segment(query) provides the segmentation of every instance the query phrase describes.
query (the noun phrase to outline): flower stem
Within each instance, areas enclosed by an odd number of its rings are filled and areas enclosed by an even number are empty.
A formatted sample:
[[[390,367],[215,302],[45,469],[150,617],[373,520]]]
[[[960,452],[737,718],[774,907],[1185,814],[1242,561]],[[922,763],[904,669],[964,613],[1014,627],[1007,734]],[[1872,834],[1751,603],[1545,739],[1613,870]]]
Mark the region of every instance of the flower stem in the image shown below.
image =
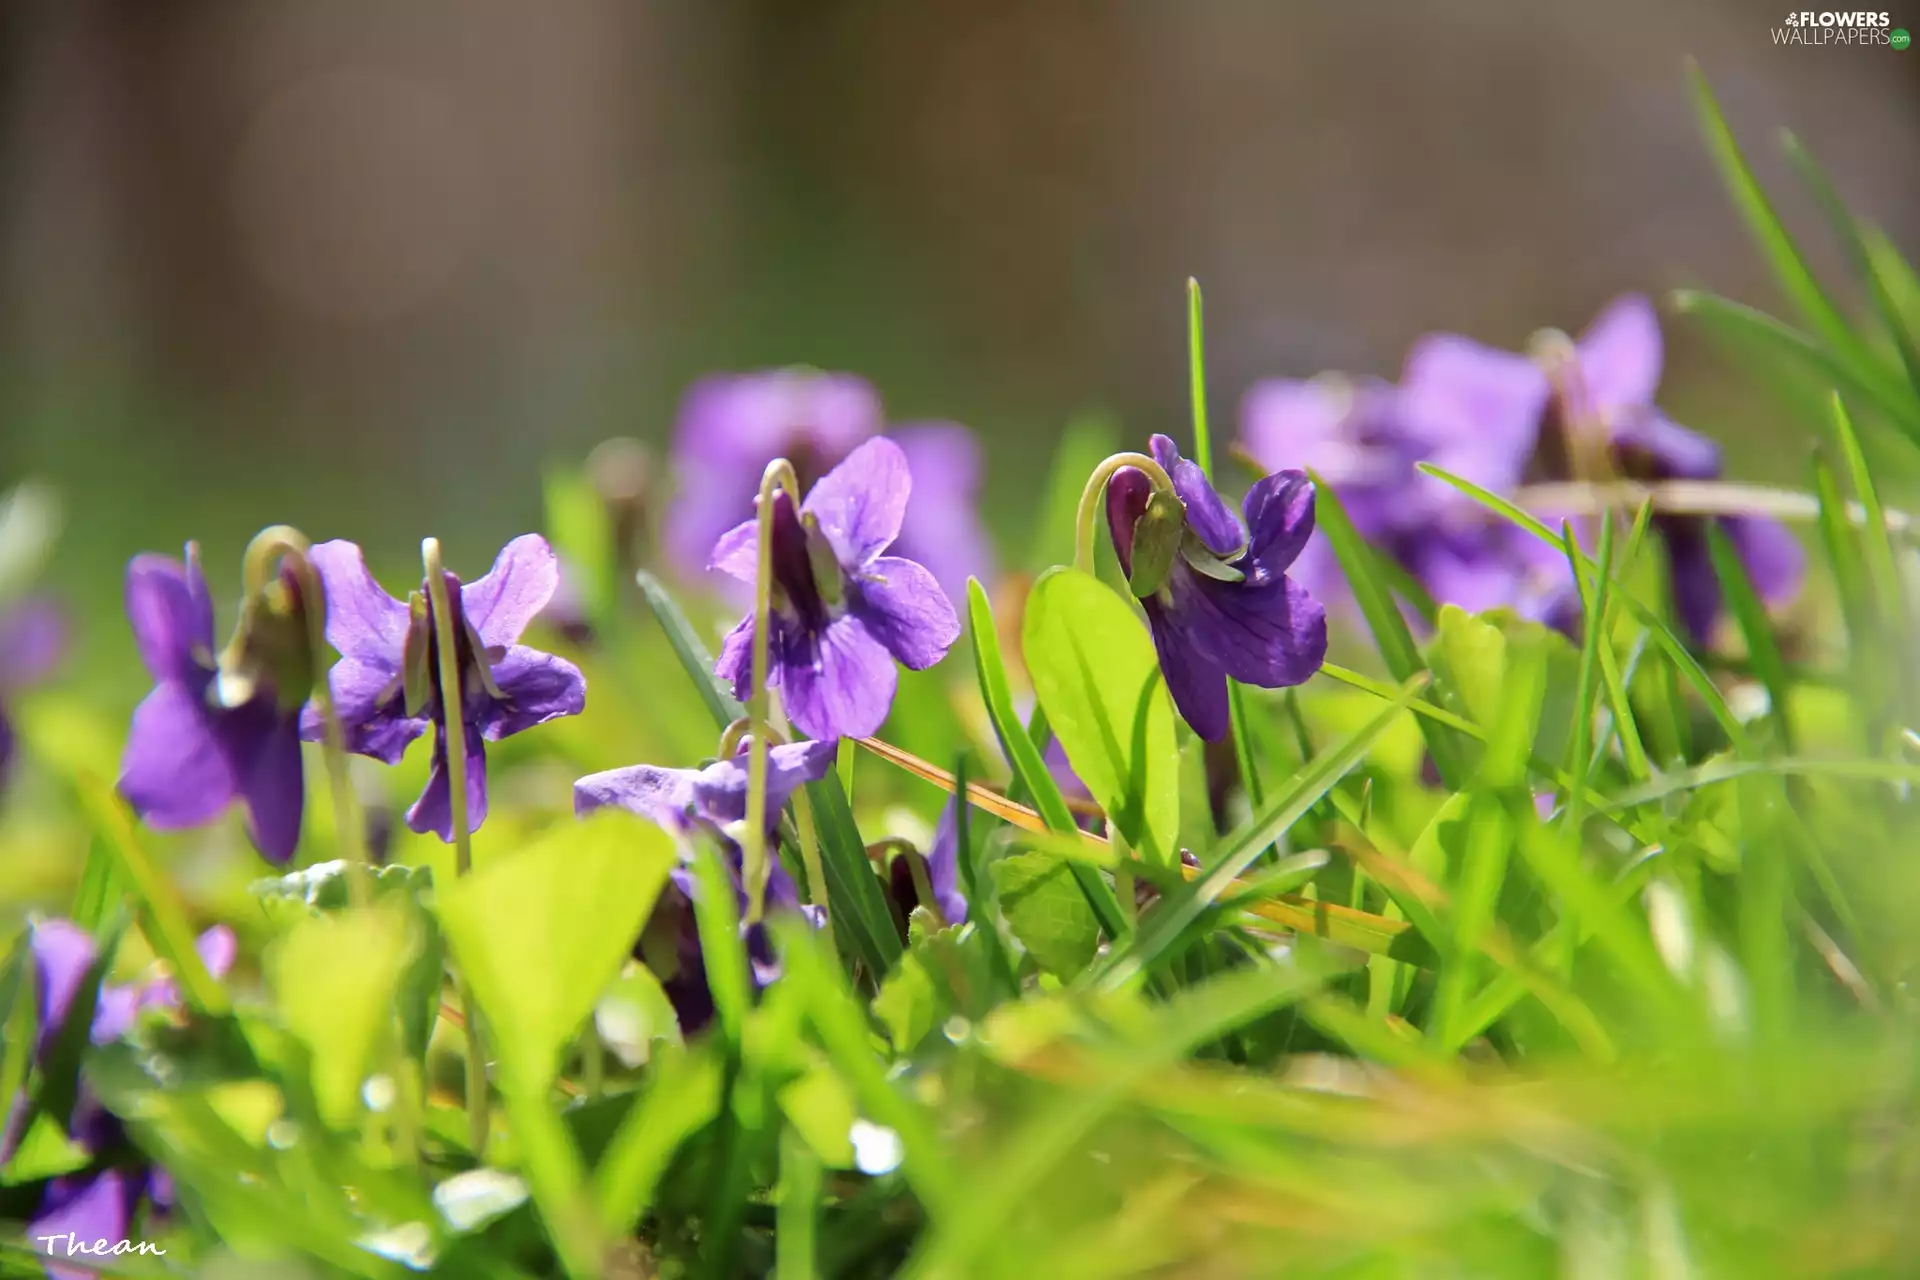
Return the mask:
[[[331,693],[325,631],[327,605],[323,582],[308,556],[311,544],[302,532],[283,524],[262,530],[249,544],[243,562],[244,610],[251,610],[269,584],[276,567],[283,564],[291,569],[299,591],[310,660],[313,666],[310,699],[323,727],[322,750],[337,831],[336,837],[348,869],[348,888],[352,904],[363,907],[370,899],[362,825],[350,783],[344,729]]]
[[[429,537],[421,542],[427,589],[433,615],[438,656],[441,720],[439,731],[446,760],[456,875],[462,878],[471,872],[471,838],[469,825],[463,691],[461,687],[456,634],[440,546],[436,538]],[[470,1139],[475,1158],[484,1163],[489,1121],[489,1101],[485,1059],[477,1009],[470,986],[462,974],[455,977],[467,1036],[466,1095]]]
[[[748,799],[743,846],[743,879],[748,898],[745,922],[752,925],[762,919],[765,886],[769,870],[766,834],[767,802],[770,636],[772,592],[772,550],[774,498],[783,489],[798,508],[800,498],[796,473],[788,460],[779,457],[766,466],[756,498],[757,547],[751,665],[751,686],[746,708],[750,734]]]
[[[1166,471],[1151,457],[1135,452],[1121,452],[1110,456],[1097,465],[1090,475],[1078,505],[1075,523],[1076,550],[1074,566],[1086,574],[1094,575],[1095,524],[1098,514],[1098,505],[1112,476],[1123,467],[1134,467],[1146,473],[1156,489],[1165,492],[1173,492],[1172,482]]]
[[[301,531],[283,524],[260,531],[249,545],[243,561],[244,609],[251,609],[266,589],[278,564],[291,570],[299,591],[309,658],[313,665],[310,699],[323,726],[322,749],[335,821],[337,842],[346,865],[349,899],[356,908],[369,905],[373,894],[360,812],[351,784],[343,724],[332,696],[325,627],[328,607],[323,580],[309,558],[311,543]],[[389,1072],[395,1084],[394,1127],[404,1160],[410,1164],[418,1162],[417,1100],[404,1050],[397,1037],[389,1039]]]

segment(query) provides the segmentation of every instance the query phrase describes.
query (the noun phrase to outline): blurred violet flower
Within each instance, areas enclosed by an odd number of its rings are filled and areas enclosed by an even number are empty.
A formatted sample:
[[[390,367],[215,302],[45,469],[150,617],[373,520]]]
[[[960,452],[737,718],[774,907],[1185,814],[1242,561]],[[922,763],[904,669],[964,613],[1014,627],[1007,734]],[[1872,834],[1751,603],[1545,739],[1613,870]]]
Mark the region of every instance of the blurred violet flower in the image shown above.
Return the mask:
[[[0,607],[0,782],[3,782],[14,752],[15,737],[4,699],[13,693],[43,680],[61,660],[67,645],[67,631],[64,617],[49,600],[31,597]]]
[[[705,574],[715,541],[738,521],[739,512],[752,506],[764,467],[776,457],[788,458],[805,489],[885,426],[879,395],[865,380],[850,374],[787,368],[750,373],[712,375],[694,384],[682,402],[674,438],[675,497],[667,512],[665,540],[669,557],[690,580]]]
[[[770,616],[769,683],[780,689],[787,714],[797,729],[815,739],[870,736],[880,728],[891,705],[898,679],[893,661],[919,671],[941,660],[961,633],[955,610],[930,571],[912,559],[884,554],[900,533],[912,485],[906,455],[893,441],[878,437],[863,444],[811,488],[797,513],[785,491],[775,494],[772,522],[773,609]],[[751,611],[725,638],[715,670],[743,701],[750,692],[754,619]],[[751,584],[757,570],[757,521],[749,519],[723,535],[713,549],[712,566]]]
[[[145,553],[129,563],[125,586],[125,606],[140,655],[157,683],[133,715],[117,788],[143,820],[157,829],[182,829],[208,823],[238,797],[246,809],[250,837],[261,854],[274,863],[286,863],[298,844],[304,799],[298,700],[287,706],[271,681],[251,682],[229,706],[214,650],[212,602],[194,548],[188,547],[185,562]]]
[[[891,429],[887,437],[899,445],[915,478],[913,500],[906,511],[893,551],[928,568],[955,607],[965,600],[967,578],[974,577],[991,584],[995,565],[994,551],[979,513],[978,498],[983,482],[983,457],[977,437],[965,427],[952,423],[921,423]]]
[[[747,818],[750,740],[742,739],[735,755],[698,769],[677,769],[642,764],[581,777],[573,786],[577,816],[610,806],[626,809],[678,835],[703,834],[717,841],[744,908],[747,898],[741,882],[743,854],[739,839]],[[654,971],[673,1004],[684,1033],[692,1034],[711,1022],[713,1008],[691,904],[698,888],[690,867],[678,866],[671,873],[672,887],[655,909],[635,954]],[[766,822],[770,848],[784,807],[797,787],[824,777],[832,767],[837,750],[833,742],[810,741],[771,746],[768,751]],[[766,901],[768,909],[798,911],[817,927],[824,917],[820,909],[801,905],[796,887],[776,856],[770,859]],[[778,976],[778,966],[763,924],[742,925],[756,984],[763,986]]]
[[[964,426],[948,422],[911,423],[887,429],[879,396],[867,381],[853,375],[793,368],[709,377],[694,385],[683,402],[674,444],[676,496],[667,513],[666,546],[671,559],[690,580],[708,572],[712,546],[752,504],[764,466],[780,456],[789,459],[804,491],[868,440],[884,432],[900,445],[917,480],[916,499],[899,532],[898,554],[927,566],[951,601],[962,600],[968,575],[988,580],[996,567],[993,549],[977,507],[984,469],[978,438]]]
[[[889,894],[904,919],[917,907],[932,907],[943,925],[961,924],[968,918],[968,902],[959,885],[959,832],[956,799],[950,798],[941,812],[930,845],[923,855],[912,850],[896,854],[889,865],[887,884]],[[916,866],[916,859],[924,866],[926,894],[922,893]]]
[[[1181,458],[1172,439],[1156,434],[1151,441],[1152,456],[1169,475],[1185,513],[1180,545],[1163,582],[1142,599],[1161,667],[1176,706],[1194,731],[1207,740],[1223,739],[1229,727],[1227,678],[1273,689],[1301,684],[1320,668],[1327,645],[1323,606],[1286,574],[1313,531],[1314,487],[1302,471],[1284,471],[1258,480],[1243,502],[1244,519],[1230,509],[1195,463]],[[1136,530],[1152,496],[1152,480],[1136,467],[1122,467],[1114,473],[1106,489],[1108,526],[1123,571],[1133,578]]]
[[[1309,380],[1270,379],[1251,388],[1242,405],[1242,449],[1269,472],[1292,466],[1305,468],[1334,489],[1359,534],[1417,580],[1437,600],[1457,604],[1471,612],[1504,606],[1538,621],[1563,607],[1571,580],[1564,558],[1445,483],[1417,471],[1415,463],[1426,460],[1495,491],[1510,489],[1520,480],[1532,441],[1479,429],[1485,413],[1500,406],[1470,380],[1432,387],[1423,395],[1372,380],[1356,382],[1325,375]],[[1290,572],[1319,599],[1350,598],[1344,575],[1326,538],[1316,532]]]
[[[453,840],[444,690],[441,685],[437,631],[425,585],[405,603],[388,595],[368,571],[360,547],[338,539],[314,547],[309,555],[324,583],[327,599],[326,638],[342,657],[330,672],[330,687],[343,724],[348,750],[394,765],[431,723],[437,732],[427,788],[405,815],[409,828]],[[488,574],[466,586],[452,573],[446,575],[456,645],[463,724],[469,827],[477,831],[488,812],[485,744],[584,709],[585,681],[578,668],[564,659],[517,643],[523,631],[551,600],[559,578],[558,560],[542,536],[530,534],[514,539],[500,553]],[[310,709],[301,724],[302,735],[315,742],[323,736],[319,719]]]
[[[50,1180],[25,1238],[72,1235],[81,1242],[125,1240],[142,1199],[149,1201],[155,1214],[165,1215],[173,1208],[173,1181],[164,1171],[146,1163],[112,1159],[128,1146],[121,1122],[82,1084],[68,1126],[69,1136],[95,1158],[86,1169]],[[30,937],[38,1019],[35,1060],[44,1067],[49,1050],[70,1015],[98,955],[91,934],[67,920],[36,921]],[[88,1035],[95,1046],[111,1043],[128,1032],[143,1009],[177,1009],[181,996],[171,977],[160,977],[136,984],[101,984]],[[216,926],[200,936],[196,949],[216,979],[230,970],[236,955],[235,935],[224,926]],[[10,1159],[23,1134],[29,1111],[24,1094],[13,1101],[4,1143],[0,1145],[0,1164]],[[95,1275],[95,1269],[61,1266],[58,1251],[49,1250],[48,1274],[58,1280],[74,1280]]]
[[[1563,556],[1413,468],[1413,461],[1426,460],[1498,493],[1529,483],[1619,476],[1640,481],[1717,479],[1723,464],[1714,442],[1672,422],[1653,404],[1664,360],[1657,316],[1645,296],[1615,298],[1576,341],[1557,336],[1539,345],[1537,358],[1491,348],[1459,335],[1433,333],[1414,344],[1397,389],[1367,385],[1363,394],[1338,400],[1320,383],[1267,383],[1250,393],[1243,413],[1243,444],[1262,466],[1307,465],[1336,487],[1361,532],[1422,581],[1434,598],[1475,611],[1501,605],[1568,631],[1578,624],[1579,600]],[[1695,641],[1708,640],[1721,608],[1721,591],[1708,551],[1707,517],[1660,514],[1652,522],[1666,545],[1677,613]],[[1782,604],[1797,594],[1804,576],[1805,554],[1792,533],[1771,517],[1717,517],[1766,603]],[[1309,555],[1312,573],[1328,573],[1324,549]]]

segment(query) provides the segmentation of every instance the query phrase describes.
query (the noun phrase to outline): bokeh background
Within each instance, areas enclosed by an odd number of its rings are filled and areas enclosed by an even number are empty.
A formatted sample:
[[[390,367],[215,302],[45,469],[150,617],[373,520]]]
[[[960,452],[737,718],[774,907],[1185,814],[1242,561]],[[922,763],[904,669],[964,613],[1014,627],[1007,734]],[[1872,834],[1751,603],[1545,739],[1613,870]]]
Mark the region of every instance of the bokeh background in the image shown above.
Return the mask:
[[[1790,122],[1827,165],[1848,201],[1912,253],[1920,243],[1920,52],[1775,46],[1772,0],[1312,5],[972,1],[640,4],[606,0],[228,0],[18,0],[0,8],[0,483],[38,475],[64,490],[69,513],[54,582],[90,620],[76,665],[140,675],[113,609],[126,556],[199,538],[220,577],[254,529],[280,520],[365,543],[377,564],[403,565],[427,532],[447,539],[455,566],[476,573],[501,540],[539,521],[541,471],[619,433],[664,443],[686,383],[706,370],[795,362],[862,371],[880,386],[892,417],[961,419],[990,442],[989,505],[1005,538],[1018,537],[1052,441],[1074,412],[1098,407],[1139,435],[1185,422],[1184,279],[1207,287],[1213,397],[1223,419],[1254,378],[1335,368],[1392,375],[1415,335],[1444,327],[1516,347],[1540,325],[1577,329],[1614,292],[1697,284],[1767,306],[1776,302],[1701,145],[1681,76],[1684,55],[1699,57],[1762,174],[1787,190],[1772,131]],[[1735,475],[1797,477],[1807,429],[1688,324],[1672,323],[1666,403],[1683,420],[1728,442]]]

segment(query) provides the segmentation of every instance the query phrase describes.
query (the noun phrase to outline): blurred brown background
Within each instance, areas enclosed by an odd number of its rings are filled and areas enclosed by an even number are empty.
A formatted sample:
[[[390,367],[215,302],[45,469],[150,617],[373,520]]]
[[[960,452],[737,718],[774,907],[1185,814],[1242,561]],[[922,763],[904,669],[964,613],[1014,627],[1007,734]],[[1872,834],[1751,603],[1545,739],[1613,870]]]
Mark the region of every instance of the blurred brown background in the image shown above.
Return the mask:
[[[877,380],[895,416],[959,417],[994,441],[992,505],[1011,517],[1038,486],[1043,448],[1073,410],[1102,405],[1139,433],[1184,421],[1184,278],[1207,286],[1213,395],[1223,419],[1254,377],[1335,367],[1392,374],[1418,332],[1447,327],[1513,346],[1541,324],[1578,328],[1611,293],[1697,283],[1768,306],[1777,302],[1701,147],[1681,75],[1684,54],[1699,56],[1764,177],[1785,185],[1772,131],[1791,122],[1859,210],[1920,250],[1920,52],[1774,46],[1775,6],[1752,3],[1174,3],[616,3],[611,0],[251,0],[17,0],[0,14],[0,479],[40,473],[67,489],[72,525],[63,560],[81,595],[112,599],[126,555],[198,535],[221,566],[256,526],[282,520],[362,541],[391,564],[436,531],[476,570],[500,539],[538,520],[538,469],[618,432],[664,439],[680,388],[702,370],[791,362],[855,369]],[[1745,474],[1792,475],[1799,451],[1739,447],[1780,430],[1720,355],[1676,323],[1669,403],[1696,406]],[[1804,201],[1786,210],[1821,241]]]

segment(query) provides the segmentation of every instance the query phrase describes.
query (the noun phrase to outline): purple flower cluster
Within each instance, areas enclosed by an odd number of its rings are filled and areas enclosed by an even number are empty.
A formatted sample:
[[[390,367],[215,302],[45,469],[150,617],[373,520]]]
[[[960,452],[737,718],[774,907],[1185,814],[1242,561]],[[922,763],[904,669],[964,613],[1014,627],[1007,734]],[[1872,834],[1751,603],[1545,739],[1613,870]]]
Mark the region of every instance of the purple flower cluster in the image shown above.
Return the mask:
[[[122,1124],[83,1085],[68,1124],[69,1135],[93,1157],[84,1169],[51,1180],[25,1238],[73,1233],[79,1240],[125,1240],[143,1199],[158,1216],[169,1212],[174,1202],[172,1180],[163,1169],[119,1158],[128,1144]],[[99,958],[91,934],[69,921],[54,919],[32,925],[29,948],[35,987],[38,1034],[34,1046],[35,1063],[44,1068],[53,1044],[79,1000],[85,979]],[[142,1010],[178,1008],[181,995],[171,978],[162,977],[131,985],[106,983],[100,987],[88,1035],[94,1045],[109,1044],[129,1031]],[[209,971],[218,978],[231,969],[237,944],[231,930],[219,925],[200,936],[197,948]],[[22,1136],[29,1109],[26,1098],[12,1100],[4,1139],[0,1139],[0,1164],[10,1159]],[[95,1272],[49,1262],[46,1269],[57,1280],[73,1280]]]
[[[431,724],[437,733],[429,782],[406,816],[410,828],[453,840],[447,706],[461,707],[469,831],[482,825],[487,809],[486,744],[584,708],[585,681],[573,663],[517,642],[530,621],[547,605],[558,583],[557,559],[542,537],[526,534],[503,549],[489,573],[469,586],[446,574],[458,690],[443,687],[436,615],[425,586],[407,604],[388,595],[369,574],[359,548],[348,541],[326,542],[307,553],[325,598],[303,603],[297,577],[284,571],[276,585],[286,593],[297,667],[310,671],[313,658],[303,645],[304,607],[324,607],[326,639],[341,655],[328,677],[347,750],[393,764]],[[215,657],[212,601],[192,547],[183,562],[156,555],[137,556],[127,569],[126,608],[137,645],[156,685],[134,713],[118,789],[143,820],[158,829],[186,828],[210,822],[237,799],[245,806],[254,845],[273,863],[289,861],[299,840],[305,798],[300,740],[320,741],[326,731],[317,708],[305,702],[306,681],[295,691],[256,670],[240,680]]]
[[[1664,357],[1657,319],[1648,299],[1630,294],[1611,303],[1577,341],[1549,342],[1535,358],[1499,350],[1457,335],[1431,334],[1414,345],[1399,383],[1271,380],[1253,387],[1243,404],[1241,444],[1264,467],[1305,466],[1333,485],[1361,533],[1420,581],[1434,598],[1473,610],[1502,606],[1566,629],[1578,620],[1578,597],[1565,558],[1414,467],[1425,460],[1496,492],[1510,492],[1524,483],[1614,476],[1642,481],[1714,479],[1723,466],[1715,444],[1669,419],[1654,403]],[[1704,518],[1661,513],[1653,521],[1667,548],[1677,613],[1695,640],[1707,640],[1720,610],[1720,589],[1709,556]],[[1721,522],[1764,600],[1781,604],[1797,594],[1804,572],[1804,554],[1792,535],[1776,521],[1758,517],[1722,517]],[[1339,574],[1323,541],[1310,543],[1295,570],[1317,594],[1331,595]]]

